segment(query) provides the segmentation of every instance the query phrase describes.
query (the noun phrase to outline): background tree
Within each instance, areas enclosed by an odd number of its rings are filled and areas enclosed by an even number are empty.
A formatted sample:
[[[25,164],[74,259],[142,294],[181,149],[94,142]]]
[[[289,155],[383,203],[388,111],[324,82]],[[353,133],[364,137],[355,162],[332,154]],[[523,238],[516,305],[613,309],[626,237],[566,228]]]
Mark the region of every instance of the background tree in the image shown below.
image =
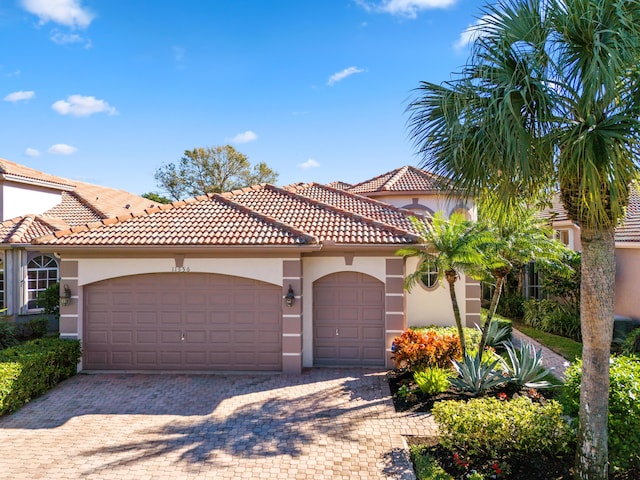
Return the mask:
[[[426,273],[431,262],[437,270],[440,283],[448,286],[455,320],[461,344],[463,357],[466,353],[466,342],[454,284],[463,274],[478,278],[482,275],[484,258],[481,252],[484,244],[494,239],[486,229],[479,228],[477,224],[467,220],[462,213],[453,213],[448,220],[441,212],[437,212],[433,216],[423,220],[412,217],[413,223],[421,238],[421,246],[401,249],[395,253],[406,257],[418,257],[419,261],[416,271],[406,276],[405,287],[410,291]]]
[[[228,145],[186,150],[178,163],[171,163],[161,166],[155,173],[155,178],[159,187],[175,200],[187,197],[211,193],[218,193],[248,186],[258,183],[275,183],[279,175],[264,163],[258,163],[252,167],[247,157]]]
[[[140,197],[146,198],[152,201],[163,204],[168,204],[172,202],[172,200],[159,194],[155,192],[150,192],[139,195],[142,196]]]
[[[583,341],[583,371],[580,400],[576,469],[579,479],[607,479],[607,435],[610,347],[613,330],[615,265],[614,260],[614,232],[628,202],[630,182],[638,176],[640,93],[640,2],[619,0],[506,0],[484,7],[468,63],[460,75],[443,85],[421,82],[418,98],[409,105],[411,135],[423,156],[422,167],[452,179],[455,188],[476,197],[485,190],[493,190],[502,205],[508,206],[518,199],[538,199],[541,190],[558,187],[568,217],[580,225],[582,246],[581,325]]]

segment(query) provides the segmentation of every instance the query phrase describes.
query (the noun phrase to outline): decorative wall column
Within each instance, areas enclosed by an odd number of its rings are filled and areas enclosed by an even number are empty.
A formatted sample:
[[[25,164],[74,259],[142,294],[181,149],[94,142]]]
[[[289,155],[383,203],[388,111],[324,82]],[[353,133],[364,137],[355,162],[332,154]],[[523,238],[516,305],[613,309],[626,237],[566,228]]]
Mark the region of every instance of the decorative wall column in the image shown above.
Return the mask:
[[[481,326],[481,318],[480,314],[481,306],[481,287],[480,282],[467,276],[465,279],[465,294],[466,298],[465,305],[465,326],[473,328],[476,324]]]
[[[283,260],[282,311],[282,365],[284,373],[300,374],[302,371],[302,305],[303,300],[302,293],[302,259],[296,259],[294,260]],[[286,298],[290,285],[294,294],[294,299],[292,307],[286,304]]]
[[[404,260],[401,258],[391,258],[386,259],[385,272],[385,368],[394,368],[394,363],[391,357],[391,345],[395,337],[401,334],[406,327],[405,303],[404,288]]]
[[[60,338],[79,339],[80,333],[79,303],[80,299],[78,292],[78,262],[61,260],[60,265],[60,296],[64,291],[64,286],[67,284],[71,292],[71,298],[68,306],[60,305]]]

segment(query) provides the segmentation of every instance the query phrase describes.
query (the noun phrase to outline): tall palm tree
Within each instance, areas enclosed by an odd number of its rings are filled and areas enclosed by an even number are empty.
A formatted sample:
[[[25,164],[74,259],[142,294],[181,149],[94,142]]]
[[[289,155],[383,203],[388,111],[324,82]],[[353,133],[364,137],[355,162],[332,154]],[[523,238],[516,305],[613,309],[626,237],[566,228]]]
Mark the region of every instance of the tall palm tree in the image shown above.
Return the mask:
[[[395,253],[406,257],[419,257],[420,261],[416,271],[406,276],[405,287],[410,291],[424,276],[431,265],[437,270],[440,283],[448,285],[455,320],[461,344],[463,356],[466,352],[466,344],[460,311],[455,290],[455,283],[462,273],[479,279],[482,273],[482,263],[484,259],[482,252],[482,246],[493,239],[487,230],[466,219],[462,213],[454,212],[448,220],[441,212],[436,212],[434,215],[423,220],[412,217],[413,223],[421,238],[422,243],[420,247],[412,247],[401,249]]]
[[[583,340],[583,373],[581,389],[576,467],[578,478],[604,480],[607,476],[607,429],[610,345],[613,327],[614,287],[614,229],[622,218],[628,201],[630,181],[638,176],[640,93],[640,2],[624,0],[502,0],[484,8],[467,65],[458,77],[444,84],[421,83],[418,96],[409,106],[411,135],[423,158],[422,165],[435,173],[453,179],[454,187],[473,196],[490,189],[507,207],[517,198],[536,199],[542,191],[558,187],[569,217],[580,225],[582,242],[581,325]]]
[[[486,244],[484,250],[486,267],[495,282],[495,286],[487,317],[482,327],[482,334],[478,351],[479,356],[486,345],[487,336],[491,322],[495,314],[506,278],[516,265],[524,265],[532,261],[544,264],[554,265],[558,271],[564,271],[569,274],[570,268],[564,265],[561,259],[566,247],[560,242],[553,238],[553,232],[549,225],[538,216],[536,210],[523,205],[509,216],[497,215],[495,209],[487,208],[481,201],[479,213],[482,222],[490,225],[495,233],[496,241]]]

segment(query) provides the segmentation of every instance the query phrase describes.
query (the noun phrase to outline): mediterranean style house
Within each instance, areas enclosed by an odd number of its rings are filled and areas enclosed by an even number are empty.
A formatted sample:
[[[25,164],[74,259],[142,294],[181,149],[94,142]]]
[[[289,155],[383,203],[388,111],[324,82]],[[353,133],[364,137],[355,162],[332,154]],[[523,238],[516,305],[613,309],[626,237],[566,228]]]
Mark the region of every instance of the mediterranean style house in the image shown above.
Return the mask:
[[[640,320],[640,297],[637,286],[640,282],[640,194],[638,184],[633,184],[630,189],[630,196],[624,219],[615,231],[616,278],[615,285],[615,303],[614,312],[618,316]],[[561,241],[570,248],[576,251],[582,251],[580,239],[580,227],[569,219],[559,197],[557,195],[553,200],[551,207],[544,212],[544,216],[551,219],[553,228]]]
[[[85,190],[102,188],[58,179],[63,186],[58,203],[2,223],[5,266],[18,250],[24,279],[23,308],[30,310],[30,279],[34,288],[59,279],[64,300],[61,305],[60,336],[80,339],[84,348],[80,369],[119,371],[280,371],[299,374],[304,367],[336,365],[390,367],[392,339],[410,325],[454,324],[448,292],[439,286],[435,275],[426,275],[421,284],[408,293],[404,289],[405,274],[416,267],[415,261],[394,255],[399,248],[420,242],[410,218],[428,211],[464,209],[468,216],[476,215],[472,204],[438,189],[432,175],[412,167],[405,167],[353,186],[310,183],[280,187],[264,184],[221,194],[212,194],[160,206],[118,190],[110,207],[97,211],[89,201],[106,200],[106,191],[89,196]],[[480,292],[479,283],[462,278],[456,286],[463,318],[469,326],[479,322]]]

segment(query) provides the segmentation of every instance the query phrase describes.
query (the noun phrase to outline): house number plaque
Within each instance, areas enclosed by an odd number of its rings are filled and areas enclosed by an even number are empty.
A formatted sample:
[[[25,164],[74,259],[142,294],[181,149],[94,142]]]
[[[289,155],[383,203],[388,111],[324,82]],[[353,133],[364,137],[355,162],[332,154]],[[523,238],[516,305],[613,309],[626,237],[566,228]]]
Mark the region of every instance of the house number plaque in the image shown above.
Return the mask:
[[[170,270],[173,272],[190,272],[190,267],[186,266],[182,266],[178,267],[179,266],[175,266]]]

